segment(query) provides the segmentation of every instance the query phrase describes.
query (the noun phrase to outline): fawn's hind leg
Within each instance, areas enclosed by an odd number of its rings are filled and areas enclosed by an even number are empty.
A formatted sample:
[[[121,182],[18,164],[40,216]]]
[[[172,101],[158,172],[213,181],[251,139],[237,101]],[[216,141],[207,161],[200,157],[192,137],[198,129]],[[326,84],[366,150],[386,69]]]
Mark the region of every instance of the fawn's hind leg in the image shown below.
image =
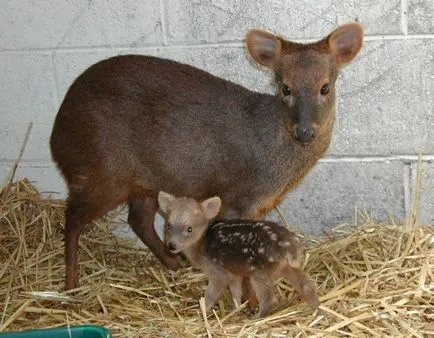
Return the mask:
[[[142,198],[129,198],[129,208],[128,221],[131,227],[136,234],[142,241],[165,266],[173,271],[180,267],[175,255],[174,255],[167,250],[165,245],[159,237],[155,229],[154,224],[155,215],[158,209],[158,203],[156,198],[150,197],[146,197]]]
[[[231,281],[229,285],[230,293],[231,291],[232,298],[236,305],[234,306],[238,307],[241,305],[241,301],[243,288],[242,281],[243,278],[238,276],[234,276]]]
[[[273,299],[273,289],[274,285],[272,280],[269,275],[265,274],[256,275],[252,276],[251,281],[252,281],[252,285],[256,293],[259,303],[259,307],[258,318],[261,318],[267,316],[270,310],[270,306]]]
[[[319,305],[319,300],[317,294],[317,289],[315,283],[307,277],[307,276],[301,269],[292,267],[288,265],[283,269],[282,273],[283,277],[290,283],[292,284],[295,289],[299,294],[309,305],[313,310],[317,309]]]

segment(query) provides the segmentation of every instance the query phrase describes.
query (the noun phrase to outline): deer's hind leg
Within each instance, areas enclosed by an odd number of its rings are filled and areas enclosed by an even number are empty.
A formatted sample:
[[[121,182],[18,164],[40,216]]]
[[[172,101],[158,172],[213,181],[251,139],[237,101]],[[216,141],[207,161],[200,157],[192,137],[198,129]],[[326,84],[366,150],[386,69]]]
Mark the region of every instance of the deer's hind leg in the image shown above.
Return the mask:
[[[79,287],[78,268],[78,247],[80,234],[85,226],[94,220],[104,215],[115,208],[124,201],[125,191],[121,190],[110,193],[101,194],[97,189],[88,191],[85,186],[77,189],[72,185],[69,186],[70,191],[65,212],[65,228],[64,232],[65,238],[65,260],[66,266],[65,289],[73,289]]]

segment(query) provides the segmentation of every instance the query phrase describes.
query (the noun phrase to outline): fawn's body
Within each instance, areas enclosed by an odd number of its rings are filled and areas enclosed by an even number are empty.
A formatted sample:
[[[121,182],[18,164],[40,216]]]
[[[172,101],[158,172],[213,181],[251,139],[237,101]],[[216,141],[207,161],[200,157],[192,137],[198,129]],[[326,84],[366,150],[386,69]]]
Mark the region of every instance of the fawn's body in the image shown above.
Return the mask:
[[[348,24],[337,29],[321,41],[306,45],[296,44],[266,32],[254,30],[247,35],[247,46],[252,56],[257,62],[274,70],[278,89],[277,96],[256,93],[193,67],[168,60],[147,56],[132,55],[113,57],[93,65],[76,79],[66,94],[55,121],[50,141],[53,158],[66,180],[69,191],[66,214],[65,234],[66,288],[78,287],[77,248],[79,235],[85,225],[123,203],[129,203],[128,221],[135,233],[167,267],[174,269],[178,267],[175,256],[168,251],[154,229],[154,216],[158,209],[157,194],[161,190],[198,199],[219,195],[225,204],[219,216],[225,218],[240,218],[263,219],[268,212],[282,201],[288,191],[295,187],[329,147],[335,116],[335,82],[340,68],[353,59],[360,49],[362,41],[362,30],[358,24]]]
[[[205,294],[206,309],[209,310],[228,287],[236,303],[240,306],[242,291],[242,277],[250,277],[259,302],[259,316],[262,317],[268,314],[273,295],[273,281],[281,277],[285,277],[314,310],[319,304],[315,284],[309,280],[301,269],[302,259],[302,251],[300,242],[294,233],[273,222],[245,220],[219,220],[209,223],[212,218],[218,214],[221,203],[218,197],[211,198],[200,203],[190,198],[177,198],[164,192],[160,192],[158,199],[161,210],[165,213],[168,225],[167,240],[169,249],[176,253],[183,252],[193,266],[201,269],[207,276],[209,281]]]

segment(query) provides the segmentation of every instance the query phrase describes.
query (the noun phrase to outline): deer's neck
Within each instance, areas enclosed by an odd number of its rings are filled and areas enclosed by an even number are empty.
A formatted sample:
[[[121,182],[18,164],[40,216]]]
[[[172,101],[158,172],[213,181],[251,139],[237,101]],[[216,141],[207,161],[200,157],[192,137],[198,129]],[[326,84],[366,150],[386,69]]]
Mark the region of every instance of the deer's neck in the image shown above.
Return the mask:
[[[275,183],[281,187],[285,186],[285,192],[296,186],[301,180],[326,152],[330,145],[335,117],[334,111],[330,116],[329,120],[324,125],[316,139],[310,143],[304,145],[296,141],[286,125],[283,108],[276,98],[272,96],[264,95],[261,99],[262,104],[258,104],[257,115],[268,119],[267,123],[263,123],[264,128],[258,127],[257,129],[262,131],[257,136],[263,138],[264,149],[262,156],[263,161],[262,165],[269,173],[269,177],[275,177]]]

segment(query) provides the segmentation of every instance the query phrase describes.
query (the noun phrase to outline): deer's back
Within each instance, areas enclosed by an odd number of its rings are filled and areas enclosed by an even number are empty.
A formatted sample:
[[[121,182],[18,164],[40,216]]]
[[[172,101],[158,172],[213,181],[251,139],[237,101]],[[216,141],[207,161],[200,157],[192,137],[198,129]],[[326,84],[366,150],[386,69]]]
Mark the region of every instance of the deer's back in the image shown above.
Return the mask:
[[[256,106],[275,99],[270,96],[254,93],[242,87],[190,66],[159,58],[132,55],[115,57],[95,64],[76,79],[66,95],[55,122],[51,139],[52,155],[67,180],[71,181],[76,174],[85,176],[91,173],[99,177],[104,177],[116,184],[126,184],[151,191],[166,190],[199,198],[215,193],[220,193],[233,187],[240,177],[245,177],[246,183],[255,181],[258,174],[258,165],[266,156],[268,146],[261,135],[267,135],[274,118],[273,112],[265,110],[259,113]]]

